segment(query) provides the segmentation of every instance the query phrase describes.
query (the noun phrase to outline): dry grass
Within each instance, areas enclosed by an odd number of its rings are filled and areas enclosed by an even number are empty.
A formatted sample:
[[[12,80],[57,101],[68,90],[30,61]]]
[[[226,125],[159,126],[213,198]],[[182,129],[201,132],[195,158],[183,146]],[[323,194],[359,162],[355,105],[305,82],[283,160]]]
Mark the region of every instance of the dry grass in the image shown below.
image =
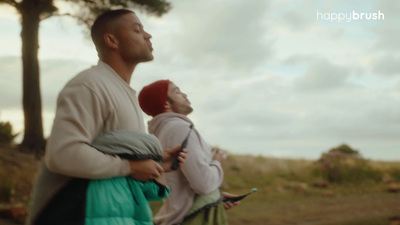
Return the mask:
[[[308,160],[271,158],[240,155],[231,155],[224,164],[225,178],[223,189],[228,192],[240,194],[249,192],[255,186],[259,191],[243,200],[239,206],[227,212],[230,225],[262,225],[266,224],[273,225],[287,225],[291,224],[302,225],[385,225],[394,224],[396,218],[400,218],[400,193],[387,193],[388,184],[383,182],[366,182],[359,184],[328,184],[327,188],[317,188],[312,185],[316,178],[312,173],[315,162]],[[17,152],[12,146],[0,146],[0,202],[10,202],[28,203],[33,179],[37,170],[38,162],[33,156]],[[379,162],[371,161],[371,166],[380,171],[391,174],[394,182],[400,183],[400,167],[400,162]],[[160,206],[160,202],[152,204],[153,211],[157,211]],[[4,221],[0,219],[0,224],[11,224]]]
[[[368,225],[391,224],[391,218],[400,218],[400,193],[387,193],[387,184],[367,181],[360,184],[330,184],[324,189],[313,187],[313,183],[316,178],[313,174],[314,162],[307,160],[282,159],[234,155],[225,163],[224,168],[226,172],[224,189],[233,193],[243,193],[249,191],[252,187],[257,187],[259,191],[255,194],[242,201],[240,206],[227,212],[230,225],[249,224],[254,225],[269,224],[273,225],[284,224],[309,225]],[[400,162],[371,162],[371,166],[383,173],[398,170]]]
[[[30,193],[32,189],[33,181],[35,175],[38,168],[38,161],[33,155],[21,153],[22,152],[17,151],[15,146],[6,145],[2,145],[0,148],[0,202],[6,202],[11,203],[16,202],[23,203],[27,203],[29,200]]]
[[[259,157],[244,155],[231,155],[224,164],[225,178],[223,189],[228,192],[240,194],[249,192],[254,186],[259,190],[242,201],[239,207],[227,211],[228,219],[230,225],[323,225],[389,225],[400,224],[400,193],[387,193],[388,184],[368,181],[360,184],[328,184],[328,188],[317,188],[312,185],[316,178],[313,174],[314,161],[297,159],[287,159]],[[383,173],[394,170],[400,166],[400,162],[371,162],[373,167]],[[156,212],[160,206],[160,203],[152,203],[153,211]]]
[[[384,225],[390,218],[399,216],[400,210],[400,202],[399,198],[390,193],[385,192],[364,194],[336,194],[331,196],[315,193],[297,193],[290,189],[281,191],[271,189],[269,192],[260,192],[242,201],[240,206],[229,211],[228,214],[230,225],[249,224],[255,225],[262,224],[313,224],[318,225],[341,224],[379,224],[377,223],[365,223],[369,221],[379,221]]]

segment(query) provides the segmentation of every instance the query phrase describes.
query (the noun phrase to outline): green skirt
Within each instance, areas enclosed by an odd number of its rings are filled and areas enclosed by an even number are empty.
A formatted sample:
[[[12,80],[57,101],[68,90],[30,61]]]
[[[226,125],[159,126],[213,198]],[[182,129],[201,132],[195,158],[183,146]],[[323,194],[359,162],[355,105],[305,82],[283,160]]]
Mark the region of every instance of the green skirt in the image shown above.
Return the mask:
[[[195,216],[187,219],[181,224],[183,225],[227,225],[227,218],[225,210],[222,202],[215,206],[210,208],[199,213]]]

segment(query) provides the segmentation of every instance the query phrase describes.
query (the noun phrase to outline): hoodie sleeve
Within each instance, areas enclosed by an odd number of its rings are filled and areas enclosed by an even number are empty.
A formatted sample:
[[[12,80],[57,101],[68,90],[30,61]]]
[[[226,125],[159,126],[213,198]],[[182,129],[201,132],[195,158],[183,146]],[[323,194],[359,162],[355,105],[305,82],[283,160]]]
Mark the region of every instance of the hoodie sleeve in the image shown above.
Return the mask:
[[[206,152],[201,148],[200,141],[194,132],[189,136],[187,148],[188,150],[187,156],[181,170],[185,176],[189,183],[191,187],[196,193],[201,194],[206,194],[218,188],[222,184],[224,175],[222,167],[219,161],[213,160],[212,162],[211,159],[212,155],[211,150],[207,145],[207,149],[210,153]]]
[[[189,184],[194,191],[199,194],[206,194],[218,188],[222,184],[224,175],[222,167],[218,160],[212,160],[212,154],[211,149],[207,143],[203,143],[202,139],[197,131],[193,129],[188,139],[187,148],[188,152],[184,163],[181,169]],[[187,123],[170,122],[163,131],[167,135],[163,135],[161,142],[167,143],[167,147],[173,147],[179,144],[181,144],[186,137],[190,129]]]

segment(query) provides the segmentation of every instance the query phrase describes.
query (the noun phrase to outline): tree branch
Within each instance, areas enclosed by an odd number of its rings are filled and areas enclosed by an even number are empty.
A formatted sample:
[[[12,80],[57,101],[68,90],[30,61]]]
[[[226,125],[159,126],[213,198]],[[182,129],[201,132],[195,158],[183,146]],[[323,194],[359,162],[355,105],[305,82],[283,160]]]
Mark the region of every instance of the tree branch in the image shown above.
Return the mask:
[[[72,14],[68,13],[52,13],[54,14],[50,14],[40,19],[42,20],[42,21],[47,19],[53,16],[61,16],[59,17],[64,16],[69,16],[74,18],[74,16]]]
[[[19,3],[18,3],[14,0],[0,0],[0,3],[3,3],[8,4],[16,8],[17,9],[19,9]]]

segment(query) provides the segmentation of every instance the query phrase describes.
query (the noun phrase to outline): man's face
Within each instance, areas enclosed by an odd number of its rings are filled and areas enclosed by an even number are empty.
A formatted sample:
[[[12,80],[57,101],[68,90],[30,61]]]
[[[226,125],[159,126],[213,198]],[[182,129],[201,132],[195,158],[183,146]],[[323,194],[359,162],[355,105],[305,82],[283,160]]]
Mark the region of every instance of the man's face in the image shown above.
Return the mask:
[[[169,84],[168,91],[168,100],[167,100],[173,112],[181,114],[186,115],[190,114],[193,110],[193,108],[189,105],[191,105],[190,101],[187,99],[187,95],[180,91],[179,87],[177,87],[174,83],[170,82]]]
[[[117,26],[116,34],[115,34],[118,40],[119,50],[123,59],[128,62],[135,63],[145,62],[153,60],[154,57],[152,53],[153,49],[150,39],[152,37],[149,33],[145,32],[142,24],[138,17],[134,13],[130,13],[123,16]]]

